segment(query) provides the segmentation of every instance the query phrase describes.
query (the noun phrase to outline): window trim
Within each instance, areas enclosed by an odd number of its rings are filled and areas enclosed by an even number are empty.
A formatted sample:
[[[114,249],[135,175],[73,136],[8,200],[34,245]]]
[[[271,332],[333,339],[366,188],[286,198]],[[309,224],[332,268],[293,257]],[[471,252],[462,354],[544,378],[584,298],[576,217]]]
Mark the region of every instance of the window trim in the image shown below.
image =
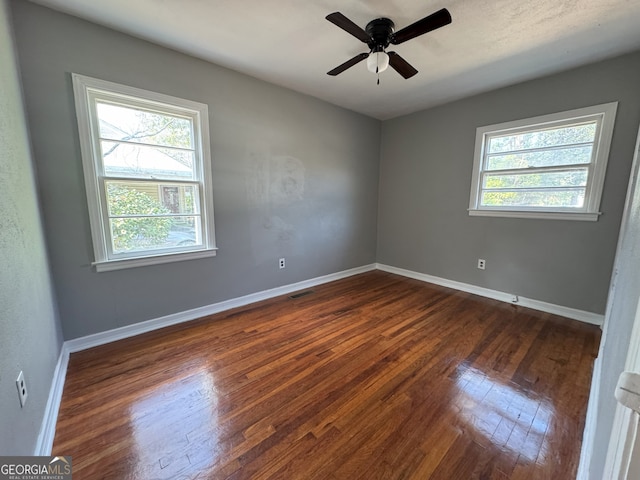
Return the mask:
[[[480,127],[476,128],[475,148],[469,207],[469,216],[490,216],[499,217],[597,221],[601,214],[599,210],[618,102],[603,104],[556,113]],[[485,158],[485,150],[488,137],[518,133],[548,126],[578,123],[598,118],[599,122],[594,141],[595,152],[589,165],[591,169],[585,191],[585,205],[582,209],[541,207],[506,207],[502,206],[494,207],[480,206],[481,182]]]
[[[208,106],[205,104],[73,73],[72,79],[86,192],[94,254],[93,266],[100,272],[216,256],[217,249],[215,240],[212,177],[208,116]],[[155,104],[161,110],[179,112],[193,119],[193,133],[197,164],[194,169],[198,172],[197,184],[200,191],[203,244],[192,249],[149,251],[138,254],[134,253],[111,255],[107,244],[111,239],[106,227],[106,195],[102,186],[104,176],[101,172],[102,160],[99,145],[99,127],[95,110],[95,97],[121,98],[132,106],[138,105],[147,109]],[[135,181],[140,179],[133,177],[129,180]]]

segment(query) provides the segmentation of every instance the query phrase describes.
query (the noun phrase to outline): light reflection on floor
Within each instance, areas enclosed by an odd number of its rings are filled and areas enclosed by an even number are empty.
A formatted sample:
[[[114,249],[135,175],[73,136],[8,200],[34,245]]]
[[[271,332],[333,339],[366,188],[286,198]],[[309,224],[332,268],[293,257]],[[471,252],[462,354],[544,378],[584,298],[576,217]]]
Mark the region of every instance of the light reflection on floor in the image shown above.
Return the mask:
[[[555,408],[550,400],[532,392],[525,392],[515,384],[494,375],[490,376],[475,368],[462,365],[458,367],[455,383],[457,390],[451,405],[458,411],[457,416],[465,427],[473,428],[477,442],[484,446],[497,448],[509,454],[516,460],[544,464],[549,452],[547,431],[553,427]]]
[[[186,376],[160,385],[151,392],[144,392],[138,400],[129,408],[129,413],[137,459],[134,478],[171,478],[181,477],[193,470],[201,471],[214,464],[217,460],[218,431],[217,426],[218,419],[217,410],[219,399],[212,373],[204,367]],[[162,476],[158,477],[158,470]]]

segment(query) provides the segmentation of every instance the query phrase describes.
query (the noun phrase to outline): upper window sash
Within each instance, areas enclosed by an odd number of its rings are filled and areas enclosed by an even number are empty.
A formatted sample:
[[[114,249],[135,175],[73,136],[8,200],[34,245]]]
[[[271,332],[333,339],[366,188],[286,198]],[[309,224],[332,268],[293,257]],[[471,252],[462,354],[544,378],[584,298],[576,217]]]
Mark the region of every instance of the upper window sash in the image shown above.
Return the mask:
[[[198,158],[202,156],[201,148],[198,144],[200,117],[197,112],[187,111],[163,104],[163,111],[151,109],[149,104],[143,104],[137,99],[127,99],[126,104],[113,94],[97,91],[88,92],[93,121],[92,127],[97,149],[101,149],[103,154],[99,157],[98,173],[102,176],[113,178],[120,176],[135,178],[177,180],[200,180],[203,176]],[[149,117],[149,121],[171,118],[181,123],[183,128],[188,128],[190,133],[188,138],[177,139],[183,144],[178,146],[172,145],[163,136],[166,130],[161,124],[156,127],[160,129],[151,136],[142,136],[129,135],[113,123],[107,123],[104,130],[99,123],[100,118],[105,119],[119,115],[127,115],[130,110],[132,114],[143,113]],[[158,157],[164,155],[181,159],[183,166],[180,173],[176,171],[163,174],[155,165],[155,172],[150,172],[150,165],[137,172],[131,171],[126,172],[118,171],[118,165],[105,163],[105,149],[113,155],[112,160],[117,159],[121,150],[135,150],[137,149],[151,153],[156,152]],[[191,167],[186,167],[189,162]],[[113,122],[119,121],[114,118]]]

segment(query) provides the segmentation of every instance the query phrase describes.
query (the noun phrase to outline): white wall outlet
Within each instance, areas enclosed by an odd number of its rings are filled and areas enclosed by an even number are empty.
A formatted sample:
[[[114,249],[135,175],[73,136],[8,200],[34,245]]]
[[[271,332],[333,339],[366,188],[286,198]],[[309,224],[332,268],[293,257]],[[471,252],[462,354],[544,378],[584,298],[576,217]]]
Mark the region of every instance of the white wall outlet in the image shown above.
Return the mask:
[[[16,381],[17,388],[18,390],[21,407],[24,407],[28,394],[25,380],[24,375],[21,370]]]
[[[477,268],[483,270],[485,269],[486,263],[485,259],[478,259]]]
[[[285,258],[280,258],[279,261],[279,267],[280,269],[284,269],[285,267]]]

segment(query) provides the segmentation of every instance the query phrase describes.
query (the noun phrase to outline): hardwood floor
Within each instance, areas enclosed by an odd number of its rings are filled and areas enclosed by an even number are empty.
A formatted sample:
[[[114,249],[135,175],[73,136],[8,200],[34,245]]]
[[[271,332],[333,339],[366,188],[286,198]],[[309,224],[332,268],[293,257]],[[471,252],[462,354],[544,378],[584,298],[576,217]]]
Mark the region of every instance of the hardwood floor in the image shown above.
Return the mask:
[[[376,271],[313,288],[313,293],[296,298],[281,297],[184,324],[80,352],[71,355],[54,444],[54,455],[72,455],[74,479],[391,479],[575,479],[594,358],[597,352],[601,331],[595,326]]]

